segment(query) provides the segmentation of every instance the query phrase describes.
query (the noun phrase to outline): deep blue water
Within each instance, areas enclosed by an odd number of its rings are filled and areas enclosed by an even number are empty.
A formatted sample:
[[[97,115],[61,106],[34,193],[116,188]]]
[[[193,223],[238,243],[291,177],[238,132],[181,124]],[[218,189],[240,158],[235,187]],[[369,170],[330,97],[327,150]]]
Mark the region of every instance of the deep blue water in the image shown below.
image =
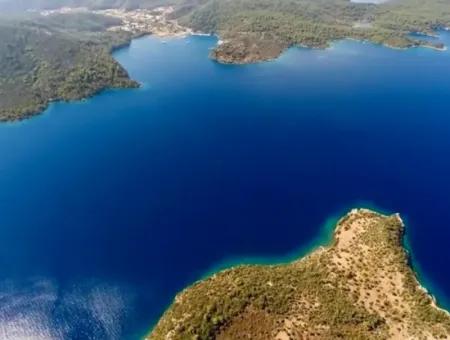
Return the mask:
[[[426,49],[396,50],[350,41],[340,41],[327,50],[291,49],[274,62],[245,66],[220,65],[208,59],[208,51],[217,40],[208,36],[164,41],[147,37],[116,53],[116,57],[143,86],[140,90],[110,90],[84,102],[54,104],[42,115],[23,122],[0,125],[0,339],[12,339],[29,334],[34,338],[102,339],[133,338],[146,332],[171,301],[175,293],[221,263],[252,257],[283,258],[310,244],[322,234],[325,221],[365,202],[388,212],[399,212],[406,218],[408,238],[421,279],[445,306],[450,296],[450,84],[450,53]],[[442,33],[441,40],[450,44],[450,34]]]

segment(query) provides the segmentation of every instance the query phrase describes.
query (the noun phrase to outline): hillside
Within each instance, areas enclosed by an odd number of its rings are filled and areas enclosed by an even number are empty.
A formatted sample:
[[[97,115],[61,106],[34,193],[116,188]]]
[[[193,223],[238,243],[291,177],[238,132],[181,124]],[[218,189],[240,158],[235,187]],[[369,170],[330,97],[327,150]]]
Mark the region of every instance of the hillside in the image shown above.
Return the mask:
[[[16,120],[32,115],[42,110],[53,100],[71,100],[84,98],[108,87],[134,87],[138,85],[129,79],[127,73],[112,57],[110,53],[113,47],[128,43],[131,36],[125,33],[111,33],[106,31],[107,27],[117,24],[117,20],[91,14],[74,14],[35,19],[31,18],[10,20],[6,19],[0,20],[0,120]]]
[[[221,272],[188,288],[177,296],[172,306],[168,309],[147,339],[278,339],[434,339],[450,337],[450,315],[436,306],[434,301],[421,287],[408,263],[408,257],[402,246],[403,224],[398,215],[386,216],[367,210],[354,210],[338,221],[332,245],[318,249],[306,257],[288,264],[268,266],[253,265],[241,266]]]

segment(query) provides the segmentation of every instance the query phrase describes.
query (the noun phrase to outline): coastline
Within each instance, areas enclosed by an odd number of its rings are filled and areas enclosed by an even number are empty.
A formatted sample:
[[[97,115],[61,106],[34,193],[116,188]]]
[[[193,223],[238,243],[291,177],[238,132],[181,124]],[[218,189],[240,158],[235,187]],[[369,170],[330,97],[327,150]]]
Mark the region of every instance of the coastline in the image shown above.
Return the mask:
[[[332,246],[340,221],[348,215],[361,210],[369,210],[383,216],[396,215],[403,227],[403,232],[401,238],[401,247],[405,253],[407,260],[407,265],[412,270],[417,286],[427,295],[432,299],[434,307],[450,316],[449,306],[443,294],[437,294],[433,287],[431,280],[427,279],[415,261],[408,237],[407,229],[407,225],[399,214],[383,209],[369,201],[360,201],[355,203],[341,208],[325,220],[318,229],[318,234],[312,239],[303,245],[292,251],[279,256],[253,256],[231,257],[220,262],[204,272],[198,279],[185,286],[176,296],[181,293],[196,285],[215,276],[221,272],[235,269],[244,266],[273,266],[288,265],[309,257],[309,255]],[[161,317],[167,312],[174,302],[172,300],[161,313],[160,317],[154,321],[148,331],[141,339],[148,340]]]
[[[254,256],[232,257],[219,262],[202,273],[197,279],[185,286],[182,290],[187,289],[197,283],[207,279],[224,270],[232,269],[237,267],[249,265],[272,265],[287,264],[295,261],[305,256],[310,252],[319,249],[324,246],[331,243],[333,239],[333,232],[337,222],[339,221],[340,217],[333,215],[324,222],[319,229],[319,234],[306,244],[292,251],[280,256]],[[173,301],[169,301],[166,307],[161,312],[159,316],[154,320],[150,326],[142,336],[143,340],[147,339],[148,335],[153,331],[162,315],[169,309]]]
[[[292,263],[318,249],[331,245],[334,239],[334,233],[339,220],[355,207],[359,207],[356,209],[368,209],[383,215],[389,215],[393,213],[380,208],[372,203],[367,201],[361,201],[353,204],[346,205],[330,215],[317,229],[318,233],[313,239],[291,251],[281,255],[269,256],[247,256],[231,258],[220,262],[207,271],[197,280],[190,285],[208,278],[221,271],[224,270],[245,265],[279,265]]]
[[[445,294],[435,287],[432,281],[425,274],[421,266],[416,259],[408,236],[408,225],[410,225],[407,218],[402,217],[402,223],[406,226],[405,231],[402,242],[402,246],[407,254],[408,264],[413,271],[418,284],[424,292],[430,296],[434,301],[437,308],[444,311],[450,315],[450,301]]]
[[[407,50],[415,48],[426,48],[441,52],[447,51],[449,47],[444,44],[442,46],[437,46],[430,44],[423,40],[412,40],[410,45],[406,46],[397,46],[386,43],[373,41],[369,39],[359,39],[355,37],[348,36],[338,39],[328,41],[324,46],[311,46],[303,44],[292,44],[288,46],[280,46],[280,51],[276,54],[270,54],[267,56],[261,56],[260,52],[255,57],[251,57],[242,50],[238,51],[241,55],[240,59],[238,58],[234,58],[233,54],[228,54],[221,55],[219,50],[229,43],[232,45],[233,40],[226,39],[216,32],[214,35],[218,40],[215,46],[210,53],[211,60],[212,59],[219,63],[227,65],[241,65],[252,64],[262,62],[269,62],[277,59],[288,50],[292,48],[299,48],[299,47],[313,50],[316,49],[329,49],[336,42],[348,40],[363,43],[368,43],[395,50]],[[443,31],[448,32],[447,28],[434,31],[434,35],[425,35],[435,38],[439,38],[439,32]],[[411,32],[408,34],[413,34],[418,32]],[[414,41],[417,44],[413,44]]]
[[[418,319],[414,319],[419,316],[415,313],[427,313],[427,312],[431,313],[429,317],[426,318],[426,320],[436,320],[435,322],[437,322],[435,325],[437,327],[441,327],[436,324],[447,318],[447,321],[450,316],[450,312],[446,309],[438,304],[436,297],[430,293],[428,289],[426,289],[424,283],[419,280],[417,273],[411,265],[410,262],[410,254],[404,246],[405,234],[405,224],[402,219],[398,213],[390,214],[386,214],[380,211],[383,209],[378,209],[375,211],[372,209],[364,208],[358,207],[360,208],[354,208],[349,211],[347,209],[347,213],[341,216],[338,220],[334,226],[331,239],[332,241],[327,244],[324,244],[318,247],[314,247],[308,254],[298,257],[290,262],[279,261],[276,263],[272,262],[274,258],[270,258],[270,261],[266,260],[262,264],[260,260],[256,263],[250,263],[252,264],[244,263],[238,264],[230,267],[225,270],[221,268],[220,272],[216,272],[209,276],[203,278],[186,287],[176,295],[169,309],[164,312],[160,319],[152,329],[150,329],[148,335],[144,338],[145,340],[154,339],[158,339],[163,338],[164,334],[172,336],[174,335],[179,336],[184,333],[186,329],[185,327],[189,327],[188,332],[192,332],[192,326],[196,330],[191,334],[196,334],[197,330],[203,333],[205,324],[203,322],[199,324],[196,323],[199,317],[202,318],[203,313],[207,313],[210,315],[209,309],[210,303],[216,304],[221,303],[220,301],[225,301],[226,306],[228,306],[228,295],[231,294],[230,301],[235,301],[236,294],[244,288],[243,296],[248,296],[245,292],[249,289],[246,285],[241,287],[241,282],[243,282],[239,280],[244,280],[244,281],[249,279],[248,273],[256,271],[256,272],[263,271],[263,272],[276,271],[272,273],[277,273],[276,270],[281,270],[282,268],[286,268],[286,270],[290,270],[287,268],[296,268],[305,264],[310,263],[310,261],[315,261],[319,258],[321,258],[322,254],[328,254],[333,251],[336,251],[336,249],[343,249],[344,254],[339,255],[339,254],[335,255],[339,264],[344,257],[344,263],[346,257],[349,256],[352,258],[346,249],[347,246],[353,242],[355,242],[355,228],[361,228],[359,227],[365,228],[358,222],[352,222],[354,221],[365,217],[360,217],[369,215],[375,216],[380,219],[387,219],[396,220],[398,230],[395,232],[397,236],[394,236],[394,239],[387,239],[387,244],[391,244],[394,248],[393,247],[394,255],[396,251],[399,257],[404,259],[399,262],[399,268],[393,267],[389,267],[391,265],[389,261],[385,263],[389,263],[388,268],[388,273],[394,273],[391,271],[395,268],[395,272],[402,277],[402,275],[407,275],[402,279],[399,280],[407,280],[405,281],[399,281],[395,284],[391,283],[394,287],[386,291],[388,295],[390,294],[394,298],[396,302],[398,302],[397,298],[399,293],[397,289],[408,289],[408,294],[412,294],[404,296],[404,302],[409,301],[406,303],[413,304],[406,308],[412,308],[411,306],[418,306],[414,308],[414,312],[412,315],[405,319],[410,321],[403,321],[395,316],[391,317],[397,313],[395,306],[393,309],[392,314],[390,310],[386,311],[385,306],[392,306],[387,299],[382,305],[381,310],[381,315],[385,315],[386,319],[379,319],[380,324],[386,323],[389,330],[395,333],[388,333],[390,338],[396,338],[399,336],[401,338],[407,334],[411,335],[412,334],[424,334],[421,332],[425,332],[425,334],[429,334],[433,336],[435,336],[434,330],[432,335],[429,328],[427,328],[431,325],[427,324],[426,328],[421,328],[421,326],[417,326],[420,328],[414,328],[412,331],[414,333],[409,333],[410,330],[408,325],[408,331],[404,332],[404,326],[403,322],[409,323],[418,321],[420,325],[424,319],[420,319],[420,323]],[[224,319],[229,320],[224,323],[225,328],[220,328],[222,327],[216,325],[215,321],[212,321],[212,327],[216,330],[211,332],[220,332],[213,334],[218,334],[222,337],[225,335],[229,326],[229,322],[233,323],[234,321],[241,325],[243,321],[246,317],[242,315],[246,315],[251,318],[248,313],[249,312],[248,308],[252,311],[256,312],[259,305],[253,306],[253,302],[251,302],[253,298],[258,299],[255,301],[259,301],[258,295],[254,295],[255,293],[249,296],[248,307],[246,307],[245,303],[242,312],[244,314],[238,314],[239,316],[235,315],[236,319]],[[282,314],[281,319],[276,324],[278,325],[283,324],[283,318],[287,318],[284,324],[288,328],[281,331],[280,328],[276,328],[278,335],[283,334],[290,335],[292,330],[292,324],[296,325],[298,324],[291,320],[298,320],[292,315],[288,311],[288,315]],[[267,276],[269,277],[263,278],[261,282],[260,279],[253,279],[248,282],[252,288],[254,284],[256,288],[257,287],[265,286],[265,280],[269,280],[267,284],[271,287],[273,286],[272,282],[270,278],[272,276]],[[345,283],[346,281],[350,286],[352,282],[358,282],[354,275],[356,275],[356,277],[360,277],[361,273],[355,272],[352,271],[351,266],[349,274],[344,274],[343,278]],[[362,303],[364,305],[370,304],[369,311],[372,307],[373,299],[371,303],[370,300],[372,298],[372,294],[369,294],[372,288],[370,288],[370,283],[367,289],[369,289],[364,296],[370,296],[369,300],[364,298],[358,302],[358,304]],[[355,258],[353,261],[363,261],[360,257],[366,258],[366,255],[361,255],[365,253],[363,249],[362,254],[357,252],[354,254]],[[205,296],[205,301],[199,305],[196,299]],[[379,235],[375,233],[380,230],[379,229],[378,225],[372,225],[372,228],[376,228],[373,235]],[[374,273],[376,277],[381,274],[376,274],[377,271],[383,273],[383,269],[375,269]],[[389,277],[389,279],[393,279],[390,274],[382,274],[382,278]],[[348,290],[350,296],[354,295],[353,287]],[[374,244],[385,245],[385,241],[381,240]],[[231,332],[237,332],[236,326],[231,326]],[[379,291],[380,287],[373,291],[375,295],[376,296],[380,297],[380,295],[376,295]],[[220,313],[226,313],[225,308],[225,310],[219,309],[218,315],[223,315]],[[445,316],[444,319],[440,319],[435,313],[441,313],[441,317]],[[385,267],[376,265],[368,268],[383,268]],[[369,238],[365,238],[363,242],[370,242],[370,236]],[[314,326],[314,322],[310,327],[324,327],[323,325],[319,326]],[[328,219],[327,222],[331,222],[332,220],[336,221],[336,219]],[[253,329],[258,332],[258,327],[254,328],[256,326],[253,326]],[[394,231],[388,225],[388,231]],[[269,315],[272,308],[269,303]],[[365,206],[370,205],[373,209],[373,204],[365,204]],[[414,329],[418,329],[420,333],[415,333],[416,332]],[[330,287],[335,287],[335,285],[331,283]],[[234,336],[240,334],[238,330],[238,333],[234,333]],[[235,282],[240,282],[237,287]],[[322,227],[322,231],[324,231],[324,227],[326,223]],[[296,278],[301,282],[303,279]],[[276,281],[278,286],[281,282]],[[213,294],[209,295],[210,289]],[[242,273],[243,276],[241,276],[237,273]],[[377,303],[380,303],[377,297]],[[304,324],[305,321],[301,324],[305,325],[309,323]],[[443,333],[437,333],[441,335],[442,337]],[[377,282],[376,278],[374,278],[375,282]],[[400,288],[402,287],[410,287],[408,288]],[[348,276],[350,273],[353,276]],[[270,290],[271,288],[264,288]],[[287,311],[291,310],[289,307]],[[298,311],[302,314],[304,312]],[[250,314],[251,316],[253,312],[250,312]],[[247,320],[251,323],[253,321]],[[268,331],[266,328],[264,332]],[[348,236],[342,236],[346,234]],[[313,273],[308,275],[314,275]],[[228,286],[229,283],[232,286]],[[405,308],[403,305],[401,308]],[[432,309],[426,309],[430,307]],[[247,331],[251,331],[248,328]],[[255,306],[256,310],[253,309]],[[368,258],[373,258],[372,256]],[[317,267],[312,267],[313,269]],[[235,281],[237,279],[240,281]],[[357,283],[358,288],[359,283]],[[280,285],[280,290],[282,287]],[[265,294],[261,296],[266,296]],[[381,296],[386,296],[385,294]],[[192,309],[192,314],[190,313]],[[213,316],[215,315],[213,311]],[[435,317],[438,319],[433,319]],[[422,325],[425,327],[425,324]],[[423,307],[424,309],[420,309]],[[308,320],[307,316],[306,320]],[[214,318],[211,320],[215,320]],[[441,321],[437,321],[437,320],[441,320]],[[303,329],[303,325],[302,327],[301,329]],[[426,303],[423,305],[421,304]],[[362,263],[358,262],[356,263]],[[329,294],[329,292],[326,293]],[[194,322],[194,324],[191,323]],[[394,322],[394,324],[391,323]],[[326,256],[328,255],[323,255]],[[348,271],[348,266],[347,269]],[[338,286],[339,288],[339,283]],[[335,307],[330,307],[333,308]],[[282,309],[285,310],[287,309]],[[412,309],[407,309],[410,310]],[[293,318],[295,319],[290,319]],[[379,331],[374,331],[377,332]],[[289,292],[289,288],[288,289]]]
[[[341,41],[349,40],[364,44],[368,43],[390,49],[404,51],[415,48],[424,48],[440,52],[444,52],[448,50],[448,46],[444,45],[442,48],[426,44],[421,44],[416,46],[400,47],[392,46],[388,44],[376,43],[369,40],[347,37],[329,42],[326,47],[321,47],[309,46],[301,44],[292,45],[285,48],[276,56],[264,59],[237,61],[228,61],[217,58],[215,52],[219,47],[224,45],[228,40],[223,38],[217,33],[206,33],[195,31],[187,27],[183,27],[183,31],[160,34],[157,32],[141,32],[133,35],[125,42],[110,48],[109,53],[116,63],[126,72],[127,76],[126,81],[130,83],[126,86],[120,86],[113,84],[108,84],[82,97],[72,98],[53,98],[44,103],[39,104],[36,108],[25,110],[20,117],[8,118],[0,118],[0,123],[17,122],[30,119],[43,113],[47,110],[52,103],[59,102],[73,102],[85,100],[97,95],[103,91],[110,89],[135,89],[143,86],[139,82],[129,76],[127,71],[117,60],[114,56],[115,52],[129,47],[134,40],[150,36],[158,37],[164,43],[163,39],[185,39],[191,36],[200,36],[215,37],[217,41],[213,47],[210,54],[210,58],[218,63],[226,65],[249,65],[258,63],[275,61],[282,55],[292,48],[301,48],[313,50],[317,50],[321,49],[325,50],[333,48],[333,45]],[[438,30],[435,37],[439,37]],[[443,31],[448,32],[445,28]]]
[[[334,230],[336,225],[340,218],[340,214],[334,214],[324,221],[318,230],[317,236],[315,237],[306,244],[301,246],[294,250],[283,255],[277,256],[252,256],[234,257],[221,261],[205,271],[197,279],[185,286],[182,290],[185,290],[200,282],[205,280],[224,270],[227,270],[247,265],[272,265],[287,264],[295,261],[303,257],[308,253],[330,244],[333,240]],[[160,319],[171,306],[174,301],[169,301],[166,307],[162,310],[160,314],[152,323],[145,333],[141,338],[142,340],[146,340],[158,323]]]
[[[136,89],[141,88],[143,84],[131,78],[124,66],[120,64],[114,56],[115,53],[119,51],[130,47],[131,43],[135,40],[143,38],[149,35],[148,33],[141,33],[130,36],[129,39],[119,44],[113,46],[109,48],[108,53],[118,69],[125,73],[125,78],[115,83],[104,84],[98,88],[88,92],[86,95],[72,98],[50,98],[30,108],[23,109],[20,116],[15,116],[12,118],[8,118],[10,114],[8,111],[2,111],[7,117],[1,117],[0,120],[0,124],[21,122],[43,114],[49,109],[52,104],[57,103],[65,103],[82,102],[100,94],[107,90],[115,90]]]

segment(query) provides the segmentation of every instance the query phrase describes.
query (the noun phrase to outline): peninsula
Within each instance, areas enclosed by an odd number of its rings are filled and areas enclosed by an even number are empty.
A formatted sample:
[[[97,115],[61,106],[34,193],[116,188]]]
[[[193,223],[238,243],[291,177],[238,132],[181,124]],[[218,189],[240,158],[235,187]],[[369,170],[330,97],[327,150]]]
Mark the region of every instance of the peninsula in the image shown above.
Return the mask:
[[[436,30],[450,26],[450,2],[440,0],[393,0],[376,3],[341,0],[282,0],[278,1],[262,0],[238,0],[230,1],[209,0],[179,21],[195,30],[217,33],[223,42],[210,53],[212,58],[224,63],[249,63],[276,58],[286,49],[292,46],[303,46],[311,48],[326,48],[332,41],[348,38],[376,43],[395,48],[407,48],[420,46],[443,49],[441,44],[411,37],[410,32],[430,34]]]
[[[42,16],[38,15],[28,15],[24,17],[0,18],[0,121],[8,121],[24,119],[43,111],[51,101],[62,100],[74,100],[86,98],[106,88],[138,87],[138,83],[130,79],[126,70],[110,55],[114,49],[128,44],[133,36],[130,32],[112,32],[107,29],[117,25],[121,22],[113,18],[89,13],[69,13],[71,14]]]
[[[450,314],[436,306],[434,300],[418,282],[408,262],[408,255],[402,245],[404,226],[399,215],[386,216],[369,210],[359,209],[350,212],[337,223],[332,244],[320,248],[303,258],[288,264],[276,265],[248,265],[235,267],[216,274],[208,279],[196,283],[179,294],[148,337],[149,339],[274,339],[278,340],[295,339],[432,339],[450,338]]]

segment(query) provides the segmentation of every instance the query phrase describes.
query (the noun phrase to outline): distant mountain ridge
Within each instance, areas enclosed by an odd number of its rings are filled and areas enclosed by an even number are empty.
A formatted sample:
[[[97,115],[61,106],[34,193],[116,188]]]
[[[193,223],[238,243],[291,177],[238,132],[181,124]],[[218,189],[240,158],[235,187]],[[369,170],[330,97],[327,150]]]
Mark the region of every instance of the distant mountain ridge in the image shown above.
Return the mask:
[[[49,9],[54,9],[62,7],[85,7],[93,9],[118,8],[134,9],[137,8],[153,8],[159,6],[171,4],[176,4],[179,0],[0,0],[0,10],[5,10],[20,11],[32,9],[38,10]]]

